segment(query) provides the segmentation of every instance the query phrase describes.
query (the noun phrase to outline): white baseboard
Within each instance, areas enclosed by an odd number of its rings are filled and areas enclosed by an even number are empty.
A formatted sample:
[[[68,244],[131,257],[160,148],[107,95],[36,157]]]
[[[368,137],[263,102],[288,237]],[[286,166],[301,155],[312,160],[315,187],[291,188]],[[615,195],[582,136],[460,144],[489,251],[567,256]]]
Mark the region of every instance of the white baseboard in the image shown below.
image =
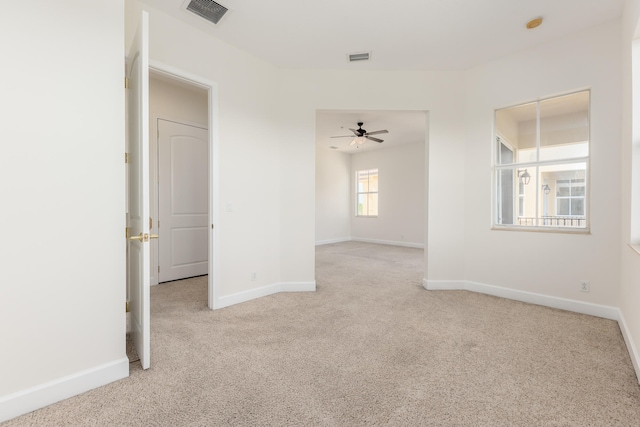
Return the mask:
[[[407,247],[424,249],[424,244],[401,241],[394,241],[380,240],[364,238],[360,238],[352,237],[351,241],[380,244],[387,245]]]
[[[351,241],[380,244],[405,247],[416,248],[424,249],[424,244],[401,241],[393,241],[381,240],[364,238],[344,237],[346,238],[340,238],[318,241],[315,242],[315,245],[318,246],[337,243],[341,243]]]
[[[226,296],[220,297],[216,306],[216,308],[222,308],[259,298],[270,295],[282,292],[312,292],[316,290],[316,283],[315,282],[304,282],[300,283],[294,282],[277,283],[259,288],[245,291]]]
[[[617,321],[619,318],[619,312],[618,308],[585,302],[512,289],[468,281],[441,281],[423,280],[423,286],[429,290],[464,290],[491,295],[508,299],[540,305],[604,318]]]
[[[339,238],[324,240],[314,242],[316,246],[326,245],[328,244],[341,243],[351,241],[351,237],[346,237],[342,238]]]
[[[618,323],[626,345],[638,380],[640,384],[640,355],[632,337],[628,329],[627,323],[621,310],[618,309]]]
[[[435,281],[431,280],[423,279],[423,287],[428,290],[465,290],[465,282],[463,281],[444,280],[440,281]]]
[[[115,361],[86,370],[12,394],[0,397],[0,423],[71,397],[129,376],[129,359],[125,357]]]

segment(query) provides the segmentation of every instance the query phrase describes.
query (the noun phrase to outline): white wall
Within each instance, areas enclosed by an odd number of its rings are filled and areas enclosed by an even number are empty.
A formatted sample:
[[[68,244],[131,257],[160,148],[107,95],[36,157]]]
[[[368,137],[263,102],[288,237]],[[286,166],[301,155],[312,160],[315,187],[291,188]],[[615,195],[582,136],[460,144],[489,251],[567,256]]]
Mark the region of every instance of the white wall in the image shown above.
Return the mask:
[[[233,205],[232,211],[220,209],[219,224],[215,224],[220,241],[218,295],[222,297],[281,281],[280,270],[280,180],[277,172],[280,168],[280,144],[277,136],[277,108],[273,105],[277,97],[274,82],[278,80],[275,68],[219,41],[165,14],[145,6],[149,13],[151,59],[216,82],[219,88],[219,130],[219,197],[223,207],[229,202]],[[139,2],[127,2],[127,21],[136,16],[141,8]],[[257,281],[251,282],[251,272],[257,273]],[[127,29],[128,38],[133,34],[130,24]]]
[[[217,230],[219,241],[219,294],[221,298],[279,283],[313,283],[314,248],[313,225],[313,184],[314,166],[301,172],[297,171],[298,147],[301,141],[293,128],[282,129],[282,98],[279,93],[280,75],[276,68],[152,8],[144,6],[150,13],[150,55],[152,59],[217,83],[219,92],[218,104],[219,112],[219,198],[221,206]],[[142,7],[139,3],[131,1],[127,3],[127,34],[131,37],[134,18]],[[305,216],[300,215],[300,208],[307,214],[307,205],[311,206],[311,213]],[[256,272],[257,281],[251,281],[251,272]],[[229,201],[234,206],[230,212],[226,208]],[[312,197],[308,205],[304,197]],[[297,179],[288,179],[289,173]],[[313,151],[308,157],[313,160]]]
[[[199,126],[207,127],[208,123],[208,95],[206,90],[181,83],[168,81],[164,78],[160,78],[151,73],[149,88],[149,106],[151,122],[150,126],[152,130],[155,130],[155,122],[157,118],[162,118]]]
[[[352,239],[422,247],[424,242],[425,196],[425,143],[413,143],[390,148],[371,151],[365,151],[351,155],[351,196],[349,202],[349,210],[351,218]],[[355,217],[355,173],[359,170],[373,169],[377,167],[379,175],[379,210],[378,217]]]
[[[128,375],[128,361],[125,354],[125,219],[124,110],[123,1],[91,2],[77,0],[57,1],[34,0],[29,2],[4,2],[0,14],[0,37],[3,41],[0,85],[3,139],[0,161],[0,223],[4,226],[0,243],[0,338],[0,421],[55,401]]]
[[[621,71],[620,22],[616,21],[491,62],[468,71],[466,85],[466,142],[464,170],[458,170],[465,175],[465,228],[464,275],[466,280],[523,291],[616,307],[619,303],[620,213],[620,178],[616,172],[620,168],[621,106],[620,75]],[[494,109],[585,88],[591,88],[591,187],[590,192],[591,234],[547,233],[491,230],[491,147]],[[581,279],[591,281],[590,293],[578,292]]]
[[[318,145],[316,149],[316,186],[315,239],[317,244],[351,240],[351,208],[351,155],[323,147]]]
[[[151,74],[149,84],[150,170],[150,177],[157,177],[158,141],[157,135],[158,125],[158,119],[164,119],[207,128],[208,124],[208,94],[206,90],[178,82],[167,80],[167,78]],[[150,205],[151,209],[150,214],[154,221],[154,227],[157,227],[158,213],[157,209],[158,191],[158,180],[150,178],[151,188]],[[151,249],[151,285],[158,284],[158,255],[158,240],[152,240]]]
[[[621,178],[621,225],[619,247],[621,255],[621,279],[619,304],[622,318],[623,333],[629,347],[637,375],[640,377],[640,356],[638,352],[640,343],[640,253],[628,246],[632,235],[632,220],[637,231],[638,220],[636,216],[640,194],[640,163],[637,159],[637,153],[640,142],[640,105],[632,103],[632,91],[638,93],[637,85],[640,74],[640,70],[637,65],[640,60],[640,49],[636,48],[636,55],[634,69],[632,69],[632,41],[636,36],[636,32],[640,16],[640,0],[628,0],[625,4],[622,33],[622,51],[623,65],[621,74],[622,78],[622,145]],[[634,203],[634,215],[632,218],[632,203]],[[632,87],[632,70],[635,75]],[[632,171],[632,160],[634,156],[634,168]],[[635,238],[633,243],[639,243]]]

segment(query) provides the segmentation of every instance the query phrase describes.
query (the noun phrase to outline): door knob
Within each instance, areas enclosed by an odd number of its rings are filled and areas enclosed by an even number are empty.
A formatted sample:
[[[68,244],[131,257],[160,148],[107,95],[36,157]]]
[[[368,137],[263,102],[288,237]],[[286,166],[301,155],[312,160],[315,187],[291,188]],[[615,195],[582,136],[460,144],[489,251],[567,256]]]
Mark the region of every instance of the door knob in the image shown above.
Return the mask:
[[[133,236],[128,238],[131,240],[137,240],[143,242],[147,242],[151,239],[156,239],[160,237],[156,234],[141,233],[137,236]]]
[[[145,235],[142,233],[141,233],[137,236],[133,236],[129,237],[129,240],[134,240],[143,241]]]

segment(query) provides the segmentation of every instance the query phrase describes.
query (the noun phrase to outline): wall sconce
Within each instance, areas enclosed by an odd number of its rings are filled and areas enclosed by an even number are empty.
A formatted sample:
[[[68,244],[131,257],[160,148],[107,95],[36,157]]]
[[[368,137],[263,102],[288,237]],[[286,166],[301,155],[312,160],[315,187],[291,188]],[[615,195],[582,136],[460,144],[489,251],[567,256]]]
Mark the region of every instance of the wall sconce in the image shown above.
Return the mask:
[[[543,190],[545,194],[549,194],[551,189],[550,188],[547,183],[542,186],[542,190]]]
[[[530,181],[531,177],[532,176],[528,173],[527,169],[523,169],[525,170],[518,170],[517,173],[518,176],[521,184],[528,185]]]

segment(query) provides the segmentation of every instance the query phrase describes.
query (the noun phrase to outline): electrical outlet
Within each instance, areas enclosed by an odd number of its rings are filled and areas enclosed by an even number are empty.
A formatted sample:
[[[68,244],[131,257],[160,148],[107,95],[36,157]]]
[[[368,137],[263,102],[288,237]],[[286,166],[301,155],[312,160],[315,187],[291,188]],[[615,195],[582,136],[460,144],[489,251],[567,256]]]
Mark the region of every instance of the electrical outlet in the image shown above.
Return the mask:
[[[251,275],[251,281],[256,281],[257,277],[257,273],[256,272],[252,272]]]
[[[585,280],[582,280],[580,283],[580,291],[583,292],[589,292],[590,290],[590,282]]]

